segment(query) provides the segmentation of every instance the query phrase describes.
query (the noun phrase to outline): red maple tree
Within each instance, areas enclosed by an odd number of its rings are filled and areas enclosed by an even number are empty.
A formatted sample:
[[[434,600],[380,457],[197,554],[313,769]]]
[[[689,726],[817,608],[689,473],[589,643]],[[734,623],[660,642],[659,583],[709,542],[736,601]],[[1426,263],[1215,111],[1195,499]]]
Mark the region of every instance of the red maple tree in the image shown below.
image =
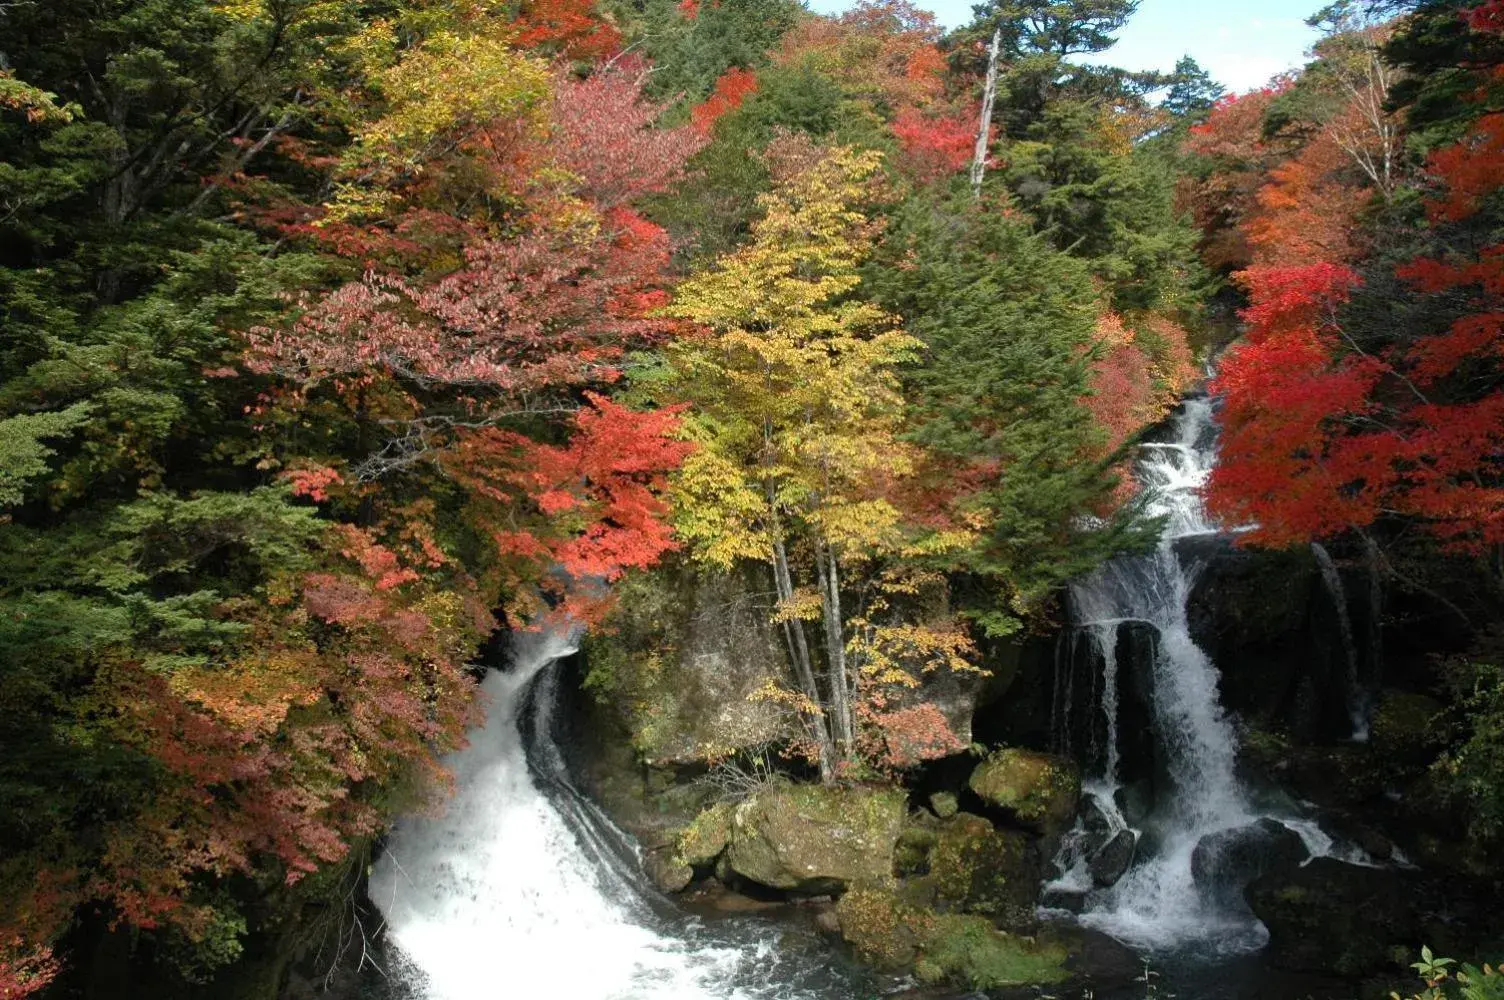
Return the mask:
[[[1225,521],[1251,526],[1245,541],[1282,547],[1367,528],[1388,517],[1420,525],[1450,550],[1477,553],[1504,542],[1504,394],[1499,391],[1504,348],[1504,246],[1457,239],[1445,258],[1419,257],[1391,270],[1412,292],[1434,302],[1433,314],[1449,318],[1439,327],[1414,320],[1359,340],[1346,327],[1342,308],[1365,284],[1360,270],[1387,281],[1383,261],[1364,261],[1356,213],[1367,194],[1337,179],[1341,153],[1315,140],[1296,159],[1274,171],[1272,184],[1260,194],[1261,215],[1248,225],[1258,261],[1239,276],[1250,296],[1245,342],[1227,355],[1214,388],[1224,396],[1222,458],[1210,485],[1209,504]],[[1428,212],[1442,237],[1480,212],[1504,183],[1504,116],[1484,113],[1461,141],[1438,150],[1428,161]]]
[[[899,141],[902,151],[901,163],[905,170],[922,183],[929,183],[957,173],[968,164],[973,156],[976,138],[976,126],[967,116],[931,117],[914,108],[905,108],[899,112],[890,128]]]
[[[705,101],[691,109],[691,122],[693,127],[701,136],[708,137],[712,132],[717,121],[740,106],[748,96],[756,92],[758,84],[756,73],[748,69],[734,67],[729,69],[718,78],[709,97]]]

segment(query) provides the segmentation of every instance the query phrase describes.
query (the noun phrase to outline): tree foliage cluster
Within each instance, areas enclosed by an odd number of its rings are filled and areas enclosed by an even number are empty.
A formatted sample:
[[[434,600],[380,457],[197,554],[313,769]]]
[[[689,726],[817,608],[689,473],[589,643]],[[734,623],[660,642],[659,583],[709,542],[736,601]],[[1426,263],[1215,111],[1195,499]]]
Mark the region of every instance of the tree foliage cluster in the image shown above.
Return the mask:
[[[1226,275],[1246,296],[1244,337],[1223,358],[1213,387],[1224,399],[1222,455],[1209,487],[1209,505],[1228,523],[1246,525],[1245,543],[1277,548],[1326,544],[1362,563],[1373,579],[1400,589],[1479,645],[1446,671],[1450,748],[1435,768],[1440,787],[1461,807],[1469,832],[1484,842],[1498,837],[1504,771],[1498,755],[1497,643],[1479,626],[1497,616],[1504,589],[1504,257],[1504,9],[1497,3],[1436,1],[1398,5],[1334,4],[1312,20],[1328,31],[1309,66],[1255,93],[1221,101],[1186,139],[1181,198],[1203,228],[1200,248],[1207,266]]]
[[[1379,540],[1427,538],[1433,550],[1486,560],[1504,541],[1504,493],[1500,493],[1501,409],[1497,194],[1501,183],[1497,28],[1488,5],[1424,4],[1397,22],[1378,23],[1336,10],[1328,19],[1332,32],[1307,70],[1260,92],[1220,103],[1187,141],[1187,151],[1202,169],[1189,175],[1183,193],[1208,231],[1202,245],[1208,264],[1228,272],[1247,295],[1246,337],[1223,361],[1217,385],[1225,397],[1223,459],[1212,484],[1211,503],[1227,520],[1254,526],[1249,541],[1279,546],[1365,534]],[[1456,97],[1441,110],[1437,87]]]
[[[706,572],[766,567],[790,678],[762,693],[798,720],[788,748],[832,779],[900,769],[963,749],[920,689],[929,672],[976,670],[978,645],[1039,619],[1060,582],[1143,539],[1146,528],[1119,475],[1124,447],[1196,377],[1186,339],[1204,282],[1191,228],[1172,199],[1178,140],[1217,96],[1192,63],[1167,80],[1060,62],[1068,53],[1104,50],[1133,4],[994,4],[952,37],[902,0],[867,3],[838,18],[816,18],[787,0],[527,0],[153,0],[113,6],[61,0],[0,8],[0,740],[0,988],[19,998],[58,973],[50,947],[79,923],[131,928],[142,951],[199,980],[236,959],[267,898],[289,899],[444,783],[439,763],[481,711],[469,662],[489,634],[565,615],[590,625],[609,621],[609,583],[676,552]],[[977,37],[1000,25],[1009,39],[981,196],[961,178],[976,141]]]

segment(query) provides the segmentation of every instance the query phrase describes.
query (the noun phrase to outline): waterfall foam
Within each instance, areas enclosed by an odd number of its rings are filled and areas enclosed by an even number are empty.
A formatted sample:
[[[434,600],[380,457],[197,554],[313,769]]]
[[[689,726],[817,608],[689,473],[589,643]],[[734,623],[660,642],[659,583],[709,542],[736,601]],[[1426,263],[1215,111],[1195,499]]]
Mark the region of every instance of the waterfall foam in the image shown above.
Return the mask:
[[[402,820],[371,872],[369,894],[385,916],[387,939],[397,953],[394,974],[420,1000],[489,1000],[497,995],[582,1000],[795,1000],[849,995],[824,954],[806,954],[779,944],[776,926],[747,918],[711,927],[680,913],[648,885],[635,862],[636,845],[572,785],[551,728],[556,685],[552,666],[575,650],[575,637],[564,631],[522,635],[514,645],[511,670],[491,672],[482,685],[488,720],[448,762],[456,790],[442,815]],[[528,743],[520,724],[531,693],[534,711]]]

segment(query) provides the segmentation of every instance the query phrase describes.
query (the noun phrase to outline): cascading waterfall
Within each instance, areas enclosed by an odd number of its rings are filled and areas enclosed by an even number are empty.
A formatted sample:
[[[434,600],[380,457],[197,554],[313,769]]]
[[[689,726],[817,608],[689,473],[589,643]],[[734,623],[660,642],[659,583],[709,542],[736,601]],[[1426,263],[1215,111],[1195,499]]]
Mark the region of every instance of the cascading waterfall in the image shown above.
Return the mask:
[[[1155,638],[1150,677],[1153,722],[1174,794],[1154,805],[1137,863],[1113,887],[1094,890],[1080,842],[1068,840],[1060,860],[1064,873],[1055,888],[1088,893],[1080,921],[1138,947],[1157,949],[1203,946],[1219,952],[1247,951],[1261,946],[1267,934],[1251,913],[1230,908],[1202,891],[1192,875],[1192,855],[1203,836],[1248,824],[1261,817],[1236,775],[1237,737],[1219,702],[1217,669],[1191,636],[1187,607],[1200,567],[1196,560],[1182,555],[1185,540],[1220,533],[1204,512],[1200,494],[1216,460],[1213,404],[1207,399],[1189,399],[1175,420],[1172,441],[1145,445],[1138,472],[1154,514],[1165,518],[1165,530],[1153,553],[1116,559],[1071,587],[1071,597],[1077,629],[1088,638],[1104,671],[1100,707],[1107,717],[1107,743],[1103,773],[1085,784],[1112,834],[1128,825],[1114,801],[1120,778],[1118,637],[1121,624],[1132,622],[1152,627]],[[1333,843],[1314,823],[1294,817],[1274,817],[1300,835],[1313,855],[1329,853]]]
[[[1117,625],[1100,623],[1090,626],[1093,644],[1103,658],[1103,681],[1100,708],[1105,718],[1105,760],[1103,778],[1106,784],[1115,786],[1120,776],[1121,748],[1118,726],[1119,702],[1117,640]]]
[[[635,861],[636,845],[570,783],[562,754],[551,733],[558,661],[574,652],[576,639],[565,631],[520,636],[509,672],[492,671],[481,686],[489,710],[486,724],[471,734],[469,746],[447,760],[457,788],[441,816],[412,818],[399,823],[371,874],[369,892],[385,918],[387,939],[396,953],[394,974],[420,1000],[487,1000],[499,996],[594,1000],[811,1000],[849,996],[852,986],[820,950],[792,948],[771,923],[745,919],[709,925],[680,913],[648,885]],[[520,722],[530,695],[534,713],[527,742]]]

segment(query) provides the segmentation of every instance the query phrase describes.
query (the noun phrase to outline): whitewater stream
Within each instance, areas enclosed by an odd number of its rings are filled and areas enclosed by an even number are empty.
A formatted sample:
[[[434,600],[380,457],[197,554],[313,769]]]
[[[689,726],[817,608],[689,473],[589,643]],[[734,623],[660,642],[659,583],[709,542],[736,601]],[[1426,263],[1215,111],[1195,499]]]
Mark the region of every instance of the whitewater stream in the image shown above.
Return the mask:
[[[562,1000],[845,1000],[877,993],[861,987],[862,976],[815,938],[758,918],[705,921],[682,913],[643,877],[634,843],[572,784],[553,734],[558,662],[575,651],[574,637],[556,632],[518,638],[508,671],[492,671],[482,685],[488,712],[485,727],[472,733],[469,746],[447,760],[457,787],[442,816],[410,818],[399,824],[371,874],[369,894],[384,915],[393,992],[417,1000],[493,1000],[504,997]]]

